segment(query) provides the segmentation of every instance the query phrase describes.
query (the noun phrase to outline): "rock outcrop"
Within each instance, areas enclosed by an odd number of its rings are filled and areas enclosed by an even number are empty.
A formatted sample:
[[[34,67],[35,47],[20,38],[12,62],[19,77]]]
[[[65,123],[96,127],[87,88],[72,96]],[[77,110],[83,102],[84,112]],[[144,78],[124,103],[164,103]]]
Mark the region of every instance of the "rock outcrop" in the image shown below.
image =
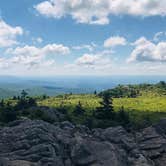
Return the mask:
[[[54,125],[38,120],[33,121],[29,120],[21,120],[10,123],[9,126],[0,129],[0,166],[166,166],[166,120],[163,120],[159,123],[153,126],[146,128],[141,131],[134,133],[129,133],[122,127],[112,127],[105,129],[95,129],[91,131],[86,126],[75,126],[68,122],[57,123]]]

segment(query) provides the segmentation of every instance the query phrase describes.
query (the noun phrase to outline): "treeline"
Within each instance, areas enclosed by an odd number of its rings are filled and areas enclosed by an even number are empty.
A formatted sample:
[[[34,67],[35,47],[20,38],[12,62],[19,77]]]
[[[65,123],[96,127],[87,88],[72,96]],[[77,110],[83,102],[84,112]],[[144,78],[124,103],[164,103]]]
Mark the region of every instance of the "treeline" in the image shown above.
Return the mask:
[[[80,101],[74,106],[70,112],[63,102],[58,104],[60,105],[55,110],[64,115],[64,120],[70,121],[73,123],[86,125],[90,128],[94,128],[98,127],[103,128],[111,126],[121,125],[126,127],[132,125],[133,122],[131,122],[130,117],[127,111],[122,107],[117,111],[114,110],[113,103],[113,99],[116,98],[127,97],[134,98],[140,95],[142,91],[155,90],[162,94],[166,95],[166,84],[163,80],[156,84],[150,84],[128,85],[120,85],[115,88],[104,91],[98,94],[95,90],[94,95],[98,95],[101,99],[100,106],[96,108],[90,113],[83,107]],[[38,97],[30,97],[24,89],[19,96],[13,96],[12,100],[0,100],[0,123],[4,124],[14,120],[22,118],[39,119],[44,120],[48,122],[54,123],[58,119],[53,119],[51,115],[47,116],[47,107],[43,111],[37,103],[37,100],[43,100],[50,97],[45,95]],[[66,98],[71,94],[67,94],[63,96]]]
[[[47,110],[48,108],[46,107],[43,109],[40,108],[37,103],[37,99],[44,99],[48,98],[48,96],[44,95],[37,98],[33,97],[30,97],[26,91],[24,90],[23,89],[20,96],[13,96],[13,98],[9,100],[3,100],[3,98],[0,102],[0,121],[1,125],[2,125],[15,120],[24,118],[35,119],[43,120],[49,122],[53,123],[55,120],[52,116],[47,114]]]
[[[78,124],[82,124],[87,126],[90,128],[105,128],[107,127],[121,125],[125,127],[129,127],[131,124],[130,118],[128,112],[122,107],[117,111],[114,110],[113,103],[113,99],[109,93],[104,93],[101,97],[100,106],[95,108],[90,114],[82,105],[80,101],[76,105],[70,113],[68,110],[68,109],[63,102],[60,105],[57,109],[62,112],[66,115],[66,120],[70,121],[73,123]]]
[[[11,121],[15,120],[24,115],[25,112],[23,111],[31,107],[36,106],[37,106],[36,99],[28,96],[28,94],[24,89],[21,93],[21,95],[16,97],[17,96],[13,96],[13,100],[12,102],[9,100],[4,100],[2,99],[0,103],[0,122],[5,123],[7,123]]]
[[[105,93],[109,93],[112,97],[117,98],[121,98],[125,97],[134,98],[138,96],[139,96],[140,92],[140,89],[135,87],[136,86],[129,85],[123,86],[125,85],[118,85],[118,86],[112,89],[107,90],[100,93],[99,92],[99,96],[103,96]]]
[[[154,84],[146,84],[130,85],[119,85],[116,87],[112,89],[109,89],[100,93],[99,92],[99,96],[101,96],[106,93],[108,93],[114,98],[121,98],[126,97],[131,98],[135,98],[142,95],[140,94],[143,92],[153,92],[157,93],[161,95],[166,95],[166,82],[162,81],[158,82],[160,83]]]
[[[68,110],[62,102],[57,109],[55,110],[64,115],[64,119],[63,120],[71,121],[72,123],[79,124],[83,124],[89,127],[90,128],[97,128],[95,127],[105,128],[111,126],[119,125],[128,126],[130,123],[130,119],[128,114],[124,109],[122,106],[119,111],[114,111],[113,103],[113,99],[109,93],[105,93],[102,95],[102,99],[100,103],[100,107],[96,107],[91,114],[86,113],[89,112],[83,108],[81,102],[79,101],[77,105],[73,108],[72,113]],[[39,119],[52,123],[56,122],[56,120],[46,114],[48,108],[45,108],[44,112],[38,105],[36,100],[36,98],[29,97],[27,92],[23,89],[20,96],[14,96],[12,100],[1,100],[0,105],[0,122],[4,124],[21,118]],[[40,99],[44,99],[47,97],[45,96],[41,96]]]

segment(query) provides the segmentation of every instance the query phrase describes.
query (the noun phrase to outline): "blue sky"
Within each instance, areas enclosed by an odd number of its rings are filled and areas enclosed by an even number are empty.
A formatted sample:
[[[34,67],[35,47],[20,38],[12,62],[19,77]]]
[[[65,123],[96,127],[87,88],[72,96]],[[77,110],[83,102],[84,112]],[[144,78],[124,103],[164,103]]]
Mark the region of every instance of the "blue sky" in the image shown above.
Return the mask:
[[[81,0],[19,0],[2,0],[0,3],[0,15],[1,19],[0,24],[0,73],[14,75],[159,75],[163,74],[166,67],[166,0],[134,0],[125,0],[127,1],[119,0],[115,1],[111,0],[89,0],[85,1]]]

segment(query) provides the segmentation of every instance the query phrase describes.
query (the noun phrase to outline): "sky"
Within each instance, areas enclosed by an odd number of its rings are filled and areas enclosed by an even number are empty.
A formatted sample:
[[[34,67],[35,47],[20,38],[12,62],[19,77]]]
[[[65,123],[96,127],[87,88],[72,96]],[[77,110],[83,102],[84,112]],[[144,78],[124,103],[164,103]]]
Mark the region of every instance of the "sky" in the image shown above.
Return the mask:
[[[166,67],[166,0],[87,0],[11,0],[0,0],[0,75],[40,76],[73,75],[165,75]]]

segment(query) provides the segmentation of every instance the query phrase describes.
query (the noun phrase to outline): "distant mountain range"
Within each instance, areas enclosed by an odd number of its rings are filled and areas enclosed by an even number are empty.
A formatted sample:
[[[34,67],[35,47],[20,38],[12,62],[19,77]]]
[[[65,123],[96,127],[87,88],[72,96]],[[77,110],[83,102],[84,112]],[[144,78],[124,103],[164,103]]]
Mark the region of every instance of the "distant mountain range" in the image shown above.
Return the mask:
[[[93,93],[96,89],[98,92],[104,90],[109,89],[118,85],[119,84],[129,84],[150,83],[156,83],[162,80],[162,81],[166,81],[166,76],[67,76],[45,77],[25,77],[5,76],[0,76],[0,98],[6,98],[19,95],[20,93],[23,89],[27,91],[31,96],[41,95],[46,94],[50,96],[54,96],[59,94],[70,93]]]

